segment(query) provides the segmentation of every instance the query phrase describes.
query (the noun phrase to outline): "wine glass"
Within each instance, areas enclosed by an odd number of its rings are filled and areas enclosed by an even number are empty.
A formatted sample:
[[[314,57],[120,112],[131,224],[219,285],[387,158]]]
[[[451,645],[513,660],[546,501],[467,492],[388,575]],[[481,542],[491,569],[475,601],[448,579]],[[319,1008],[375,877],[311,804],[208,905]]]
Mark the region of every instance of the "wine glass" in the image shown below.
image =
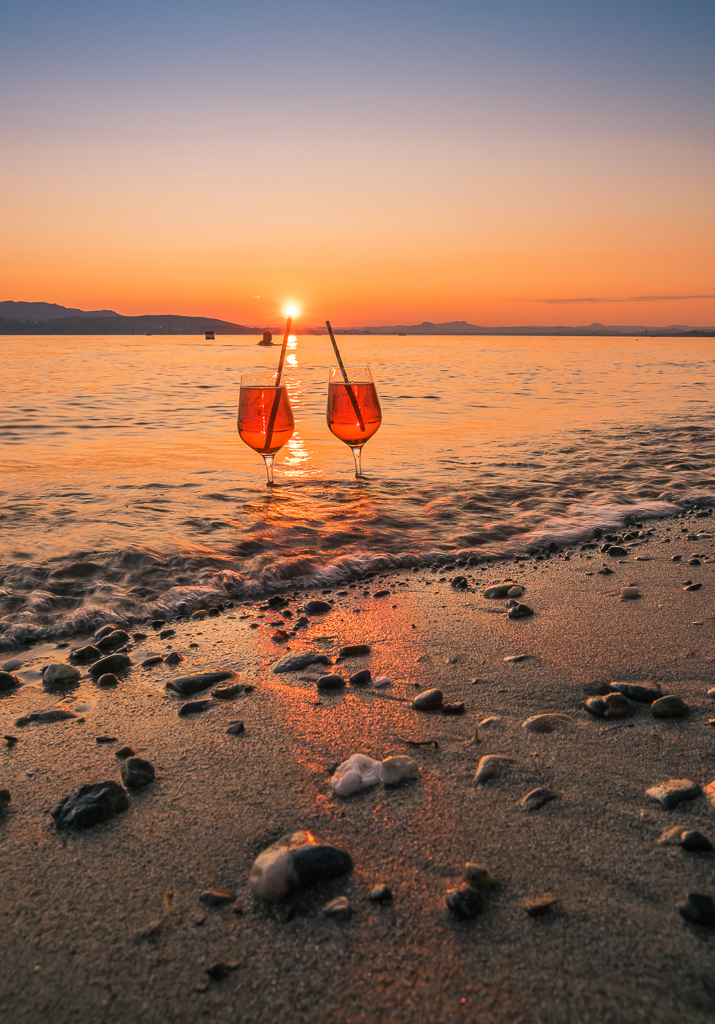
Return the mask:
[[[344,368],[347,382],[340,367],[330,369],[326,417],[328,426],[332,433],[352,449],[355,462],[355,474],[358,479],[362,476],[361,465],[361,456],[362,446],[380,427],[382,420],[381,409],[371,371],[369,366]]]
[[[276,385],[276,373],[265,373],[256,375],[241,375],[237,425],[239,436],[250,447],[263,456],[266,467],[268,487],[273,485],[273,467],[274,455],[291,437],[294,431],[294,419],[285,383]]]

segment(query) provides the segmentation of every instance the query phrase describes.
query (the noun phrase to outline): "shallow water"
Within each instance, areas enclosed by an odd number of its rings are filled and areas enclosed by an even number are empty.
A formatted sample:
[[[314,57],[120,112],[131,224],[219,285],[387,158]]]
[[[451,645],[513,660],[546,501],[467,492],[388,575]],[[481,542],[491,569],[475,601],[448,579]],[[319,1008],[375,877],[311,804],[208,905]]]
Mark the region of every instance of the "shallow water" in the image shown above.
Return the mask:
[[[254,337],[222,337],[211,343],[195,337],[1,337],[4,400],[0,412],[0,641],[3,645],[86,630],[111,619],[118,622],[195,607],[208,596],[253,597],[272,590],[337,583],[353,573],[388,565],[412,565],[464,555],[519,553],[545,543],[586,539],[595,527],[617,527],[629,513],[642,517],[669,515],[692,500],[715,502],[714,360],[712,339],[481,337],[476,338],[351,336],[339,339],[346,364],[371,364],[383,409],[383,425],[363,450],[364,481],[354,480],[351,452],[326,429],[325,407],[331,351],[326,337],[298,337],[286,365],[296,422],[296,434],[276,458],[276,489],[268,492],[261,458],[242,443],[235,432],[240,374],[274,368],[279,350],[258,348]]]

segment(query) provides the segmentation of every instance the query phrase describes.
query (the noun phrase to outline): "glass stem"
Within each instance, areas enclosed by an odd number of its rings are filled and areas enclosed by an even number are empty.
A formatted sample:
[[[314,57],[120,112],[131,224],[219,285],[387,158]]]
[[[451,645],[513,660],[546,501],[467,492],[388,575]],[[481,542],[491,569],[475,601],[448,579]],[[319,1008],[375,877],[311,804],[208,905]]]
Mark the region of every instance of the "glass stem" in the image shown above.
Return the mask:
[[[273,477],[273,471],[274,455],[263,455],[264,460],[266,468],[267,476],[267,486],[272,487],[274,482]]]
[[[357,447],[351,447],[354,457],[355,465],[355,473],[356,479],[360,479],[362,475],[361,466],[361,457],[362,447],[361,446]]]

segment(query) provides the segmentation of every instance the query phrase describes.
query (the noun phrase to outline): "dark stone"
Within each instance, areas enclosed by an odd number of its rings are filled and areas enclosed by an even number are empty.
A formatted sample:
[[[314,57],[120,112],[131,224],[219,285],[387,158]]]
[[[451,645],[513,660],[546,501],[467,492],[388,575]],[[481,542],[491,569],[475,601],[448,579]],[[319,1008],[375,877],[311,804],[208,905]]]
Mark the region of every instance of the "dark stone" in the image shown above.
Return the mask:
[[[180,708],[178,713],[180,717],[187,716],[196,713],[202,712],[206,710],[212,705],[213,701],[209,699],[202,699],[204,700],[191,701],[185,704]]]
[[[345,688],[346,683],[342,676],[335,674],[328,674],[330,675],[321,676],[317,681],[317,688],[323,690],[335,690]]]
[[[200,894],[199,898],[202,904],[208,908],[213,908],[227,905],[231,903],[235,900],[236,896],[235,892],[225,892],[214,890],[207,890]]]
[[[456,576],[451,580],[450,584],[452,588],[459,590],[466,590],[468,587],[468,582],[466,577],[462,576]]]
[[[140,642],[147,639],[147,634],[141,632],[137,632],[132,635],[133,641]]]
[[[347,645],[340,648],[340,657],[348,658],[368,655],[372,652],[370,646],[366,644],[354,644],[352,645]]]
[[[129,757],[133,757],[135,753],[134,749],[129,746],[125,746],[116,751],[115,756],[119,759],[123,759]]]
[[[92,645],[88,645],[83,647],[72,650],[69,655],[69,660],[83,663],[88,662],[95,662],[102,657],[101,652],[97,646]]]
[[[175,636],[175,629],[167,629],[160,632],[160,639],[168,639]]]
[[[381,590],[376,592],[373,596],[375,598],[381,598],[392,595],[390,590]]]
[[[611,557],[618,558],[622,558],[627,556],[627,552],[625,548],[616,545],[609,547],[607,554]]]
[[[470,886],[465,886],[447,892],[445,900],[448,908],[451,913],[461,920],[470,920],[476,918],[482,911],[484,907],[484,901],[481,893]]]
[[[329,602],[321,600],[312,600],[307,603],[305,610],[307,615],[314,615],[325,614],[331,611],[333,606]]]
[[[144,660],[141,664],[141,668],[149,668],[164,662],[163,656],[159,655],[154,655]]]
[[[462,702],[454,702],[456,703],[443,704],[440,709],[443,715],[460,715],[465,713],[465,704]]]
[[[97,744],[106,744],[116,742],[116,737],[105,735],[100,735],[95,738]]]
[[[698,590],[702,588],[702,583],[692,583],[683,587],[683,590],[687,592],[693,592]]]
[[[155,770],[152,764],[148,761],[135,756],[131,756],[124,760],[121,766],[121,774],[122,780],[127,787],[134,789],[143,788],[154,780],[155,776]]]
[[[212,690],[211,696],[220,700],[230,700],[243,690],[243,686],[239,684],[234,684],[229,686],[216,688],[217,689]]]
[[[100,640],[109,635],[119,628],[115,624],[107,624],[99,629],[94,635],[94,641],[96,642]]]
[[[651,705],[651,713],[654,717],[664,719],[680,718],[686,716],[688,712],[688,707],[680,697],[671,694],[660,698],[654,701]]]
[[[349,680],[351,685],[358,686],[368,685],[372,679],[372,675],[370,669],[363,669],[352,675]]]
[[[603,566],[601,569],[597,570],[598,574],[605,575],[609,575],[613,574],[613,570],[607,567],[608,566]]]
[[[533,610],[530,606],[512,600],[507,605],[507,615],[510,619],[515,620],[532,616],[534,614]]]
[[[166,625],[166,620],[161,618],[153,619],[151,624],[153,629],[158,630],[162,628],[162,627]]]
[[[180,677],[172,680],[166,684],[166,688],[184,695],[190,695],[204,690],[217,683],[221,682],[234,676],[233,671],[215,671]]]
[[[57,828],[75,830],[88,828],[105,821],[128,809],[129,801],[125,789],[114,781],[84,785],[76,793],[66,796],[51,812]]]
[[[22,681],[13,673],[5,671],[0,671],[0,690],[8,690],[16,688],[22,685]]]
[[[237,969],[241,964],[237,961],[232,962],[217,962],[206,968],[206,973],[212,981],[219,981],[223,980],[233,971]],[[257,344],[265,344],[263,341]],[[201,986],[196,987],[200,989]]]
[[[443,696],[442,691],[435,689],[424,691],[415,697],[412,703],[412,707],[419,710],[436,710],[441,708],[443,704]]]
[[[679,905],[678,909],[681,915],[689,922],[707,927],[715,927],[715,905],[711,896],[706,894],[694,893],[689,893],[685,901]]]
[[[352,858],[348,853],[328,844],[302,846],[292,852],[292,864],[297,875],[300,888],[304,888],[319,882],[327,881],[349,873],[353,866]]]
[[[181,663],[184,659],[182,655],[175,651],[173,651],[167,655],[164,659],[164,663],[171,666]]]
[[[31,723],[53,723],[78,717],[75,713],[65,708],[58,708],[45,712],[34,713],[17,719],[15,724],[18,726],[24,726]]]
[[[541,787],[533,790],[526,794],[519,802],[521,809],[527,811],[533,811],[539,809],[549,802],[557,798],[558,794],[545,787]]]
[[[11,795],[9,790],[5,789],[0,789],[0,814],[4,814],[12,800]]]
[[[532,899],[527,899],[524,903],[524,908],[529,916],[534,917],[541,917],[551,912],[554,906],[558,901],[550,895],[545,896]]]
[[[318,652],[300,652],[288,654],[278,661],[272,668],[273,673],[283,673],[302,670],[313,664],[329,665],[332,663],[326,654]]]
[[[240,735],[245,733],[245,727],[243,721],[237,721],[230,724],[226,731],[228,735]]]
[[[213,607],[208,609],[208,617],[218,617],[220,614],[220,608]],[[171,635],[173,635],[173,631],[171,631]],[[163,632],[161,635],[164,636]]]
[[[96,646],[101,652],[106,653],[122,646],[129,641],[129,636],[126,631],[119,629],[111,632],[96,641]]]
[[[680,846],[685,850],[689,852],[712,852],[713,846],[707,837],[697,830],[689,830],[682,833],[680,840]]]
[[[381,903],[391,901],[393,897],[392,890],[385,884],[379,884],[374,886],[369,895],[368,900]]]
[[[105,673],[97,679],[97,685],[101,687],[115,686],[119,684],[119,679],[112,673]]]
[[[286,598],[277,594],[270,597],[266,603],[273,609],[282,608],[287,602]]]
[[[103,658],[92,665],[90,670],[93,676],[100,676],[106,673],[115,673],[124,671],[130,667],[132,663],[128,655],[124,654],[113,654]]]
[[[663,696],[661,688],[658,684],[649,682],[639,682],[615,681],[610,683],[610,689],[620,693],[630,699],[644,703],[652,704],[655,701]]]

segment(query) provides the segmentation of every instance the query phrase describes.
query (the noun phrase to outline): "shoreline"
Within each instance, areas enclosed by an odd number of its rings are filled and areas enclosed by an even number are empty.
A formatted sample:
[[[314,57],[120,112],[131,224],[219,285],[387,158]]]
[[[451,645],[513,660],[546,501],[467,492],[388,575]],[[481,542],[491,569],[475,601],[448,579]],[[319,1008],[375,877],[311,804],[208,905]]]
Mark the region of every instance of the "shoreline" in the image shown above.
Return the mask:
[[[80,718],[17,728],[17,717],[59,703],[40,683],[39,667],[69,650],[45,643],[20,653],[26,687],[0,697],[3,733],[19,738],[14,747],[3,746],[1,783],[13,798],[0,826],[3,874],[2,925],[7,938],[0,998],[18,1022],[97,1020],[107,1024],[210,1021],[535,1021],[631,1021],[646,1013],[654,1022],[710,1021],[715,1003],[711,969],[715,933],[684,921],[676,907],[689,891],[713,894],[712,856],[657,843],[662,832],[677,825],[700,830],[715,843],[712,808],[703,796],[665,812],[644,790],[670,778],[689,778],[703,787],[715,779],[715,733],[708,723],[715,666],[715,608],[712,597],[715,536],[686,539],[712,526],[712,518],[692,515],[643,523],[654,535],[633,544],[624,560],[594,550],[463,568],[471,589],[455,590],[446,582],[461,570],[388,572],[335,598],[335,608],[289,642],[290,650],[317,650],[334,660],[341,645],[367,642],[373,654],[337,665],[347,675],[365,666],[392,679],[391,687],[319,694],[314,683],[323,668],[276,676],[270,668],[287,650],[269,640],[275,615],[245,620],[239,607],[205,619],[166,623],[176,634],[162,641],[151,631],[131,649],[134,665],[116,689],[100,689],[85,675],[65,701]],[[303,828],[351,853],[354,872],[275,906],[254,901],[246,882],[253,858],[277,837]],[[125,743],[156,766],[156,781],[130,797],[129,811],[83,833],[57,832],[46,810],[83,784],[121,778],[115,751]],[[690,705],[687,718],[659,721],[637,703],[626,718],[610,722],[587,715],[580,703],[618,679],[655,679]],[[408,753],[420,766],[418,781],[341,799],[328,786],[332,767],[356,751],[377,759]],[[177,716],[182,699],[164,686],[178,675],[227,668],[254,691],[187,718]],[[496,882],[485,894],[485,911],[473,921],[456,921],[443,902],[468,860],[488,865]],[[510,575],[527,588],[522,599],[536,611],[531,619],[509,621],[503,600],[487,601],[481,592],[492,579]],[[412,697],[432,685],[467,707],[464,716],[435,715],[411,710]],[[512,768],[482,787],[473,782],[478,760],[489,753],[516,758]],[[548,735],[528,734],[521,723],[537,713],[567,714],[574,722]],[[324,919],[319,912],[328,899],[347,894],[355,911],[349,921]],[[211,888],[236,890],[235,904],[206,911],[198,896]],[[543,785],[558,797],[534,812],[521,811],[518,800]],[[142,669],[140,662],[171,647],[186,658],[180,666]],[[550,914],[529,918],[523,902],[547,894],[558,900]],[[384,881],[395,893],[391,904],[368,903],[369,889]],[[223,981],[210,981],[204,968],[216,962],[239,963]],[[620,587],[634,583],[641,593],[637,600],[619,600]],[[243,736],[225,734],[234,719],[246,723]],[[687,578],[704,584],[696,593],[681,589]],[[438,746],[408,746],[405,741],[437,741]],[[703,555],[697,567],[686,564],[692,552]]]

